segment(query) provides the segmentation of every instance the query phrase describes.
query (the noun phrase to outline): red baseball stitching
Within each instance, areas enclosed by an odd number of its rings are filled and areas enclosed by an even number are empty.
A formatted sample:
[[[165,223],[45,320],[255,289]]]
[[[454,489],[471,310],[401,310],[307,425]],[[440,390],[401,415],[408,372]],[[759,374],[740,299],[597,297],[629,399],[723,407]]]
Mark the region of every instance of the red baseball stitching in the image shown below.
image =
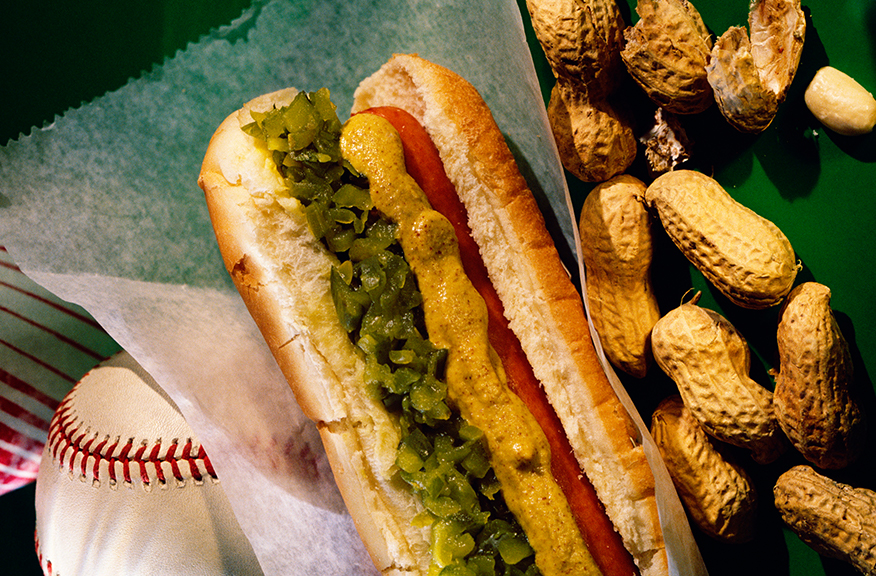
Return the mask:
[[[163,488],[171,478],[181,485],[190,478],[197,484],[203,483],[205,477],[217,482],[217,476],[203,446],[197,445],[190,437],[182,443],[176,438],[168,446],[162,458],[162,439],[155,441],[149,450],[149,442],[142,440],[135,445],[135,438],[123,439],[117,436],[113,441],[109,436],[99,437],[98,432],[91,432],[89,428],[82,429],[83,423],[77,422],[72,403],[78,383],[60,404],[50,424],[47,447],[60,469],[66,468],[71,477],[77,472],[82,480],[91,476],[93,483],[101,483],[101,464],[106,461],[110,486],[115,488],[120,480],[129,487],[138,478],[146,490],[151,489],[154,481]],[[170,473],[166,473],[164,464],[169,465]],[[117,475],[121,467],[121,480]],[[186,464],[188,469],[188,476],[184,470]],[[81,457],[77,466],[77,457]]]

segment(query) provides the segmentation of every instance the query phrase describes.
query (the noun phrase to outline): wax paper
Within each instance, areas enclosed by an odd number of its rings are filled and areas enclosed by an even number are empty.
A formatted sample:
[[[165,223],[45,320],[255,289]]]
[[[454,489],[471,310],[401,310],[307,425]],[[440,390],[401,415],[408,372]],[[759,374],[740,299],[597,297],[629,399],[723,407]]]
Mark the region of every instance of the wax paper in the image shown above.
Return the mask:
[[[266,574],[366,574],[374,572],[335,486],[314,426],[303,416],[222,265],[197,177],[208,140],[222,119],[252,97],[290,85],[308,91],[328,86],[343,118],[351,107],[353,88],[396,52],[413,52],[456,71],[473,83],[489,104],[538,200],[572,276],[583,277],[565,178],[555,150],[517,4],[511,0],[331,2],[278,0],[257,2],[237,20],[193,44],[150,72],[0,149],[0,240],[27,274],[54,293],[85,308],[167,390],[207,449],[239,520]],[[672,549],[673,573],[691,575],[705,572],[667,474],[655,457],[664,522]]]

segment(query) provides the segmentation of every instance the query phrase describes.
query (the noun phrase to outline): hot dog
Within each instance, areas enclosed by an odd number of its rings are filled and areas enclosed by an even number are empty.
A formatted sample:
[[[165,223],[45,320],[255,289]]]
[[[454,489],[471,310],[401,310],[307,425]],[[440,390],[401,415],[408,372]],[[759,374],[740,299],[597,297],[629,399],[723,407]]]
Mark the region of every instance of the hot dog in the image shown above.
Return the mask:
[[[357,87],[351,119],[340,123],[326,90],[306,94],[289,89],[255,98],[220,124],[207,149],[199,178],[225,265],[306,415],[317,423],[337,484],[376,567],[385,574],[503,574],[506,565],[522,574],[665,574],[667,559],[654,496],[654,481],[636,430],[598,363],[580,296],[565,271],[537,205],[484,101],[470,84],[451,71],[413,55],[397,55]]]

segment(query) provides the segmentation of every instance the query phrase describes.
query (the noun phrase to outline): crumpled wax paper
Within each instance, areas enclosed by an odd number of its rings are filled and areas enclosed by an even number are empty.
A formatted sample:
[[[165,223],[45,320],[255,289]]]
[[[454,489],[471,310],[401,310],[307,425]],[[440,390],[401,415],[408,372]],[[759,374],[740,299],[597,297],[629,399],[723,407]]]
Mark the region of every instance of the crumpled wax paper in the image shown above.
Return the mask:
[[[369,574],[375,572],[335,487],[316,429],[302,414],[222,265],[197,177],[209,138],[225,116],[256,95],[289,86],[309,91],[329,86],[343,120],[349,111],[355,86],[397,52],[415,52],[460,73],[476,86],[490,106],[542,206],[569,269],[584,275],[576,250],[576,231],[563,172],[553,144],[518,5],[512,0],[391,0],[344,2],[308,0],[258,0],[241,18],[201,39],[140,78],[65,115],[0,150],[0,239],[26,274],[62,298],[82,306],[167,390],[207,449],[241,524],[266,574],[299,575]],[[656,466],[674,573],[688,575],[705,573],[671,483],[657,457]]]

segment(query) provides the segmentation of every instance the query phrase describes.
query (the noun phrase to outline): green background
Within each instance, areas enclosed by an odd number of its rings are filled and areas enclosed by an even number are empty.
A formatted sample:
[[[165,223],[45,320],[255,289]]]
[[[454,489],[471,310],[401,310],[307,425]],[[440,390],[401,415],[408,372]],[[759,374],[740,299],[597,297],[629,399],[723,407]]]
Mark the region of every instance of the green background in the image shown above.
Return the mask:
[[[776,223],[790,239],[803,265],[798,281],[815,280],[831,287],[837,319],[851,346],[856,369],[856,385],[871,421],[876,417],[876,396],[869,369],[876,366],[876,306],[872,284],[876,253],[876,134],[854,138],[837,136],[821,128],[804,107],[802,93],[817,68],[830,64],[848,73],[871,91],[876,90],[876,2],[869,0],[803,0],[808,27],[801,64],[787,101],[768,130],[756,136],[742,135],[727,125],[714,108],[684,121],[696,150],[690,166],[714,176],[737,200]],[[0,25],[3,58],[0,129],[0,145],[52,120],[55,116],[125,84],[213,29],[234,20],[250,2],[193,0],[182,2],[13,3]],[[847,565],[818,556],[782,527],[770,505],[771,488],[776,476],[801,460],[792,452],[770,466],[757,466],[740,454],[761,495],[761,520],[756,541],[743,545],[723,545],[696,534],[711,574],[820,575],[835,576],[854,573]],[[722,312],[746,337],[755,353],[751,377],[772,388],[769,372],[776,365],[775,332],[776,310],[753,312],[736,308],[706,284],[659,232],[653,274],[664,312],[678,304],[691,287],[704,292],[700,304]],[[0,565],[11,574],[40,574],[33,551],[33,489],[33,485],[0,498]],[[701,0],[695,4],[708,27],[718,36],[730,26],[746,24],[748,0]],[[674,385],[655,369],[642,381],[621,376],[647,422],[656,403],[673,391]],[[876,490],[876,469],[873,448],[855,465],[831,477]],[[553,78],[529,29],[534,57],[546,100]],[[634,86],[625,88],[633,108],[645,119],[651,108]],[[574,206],[578,209],[591,186],[568,178]],[[635,22],[634,2],[620,2],[628,22]],[[644,168],[638,162],[629,171],[644,178]]]

